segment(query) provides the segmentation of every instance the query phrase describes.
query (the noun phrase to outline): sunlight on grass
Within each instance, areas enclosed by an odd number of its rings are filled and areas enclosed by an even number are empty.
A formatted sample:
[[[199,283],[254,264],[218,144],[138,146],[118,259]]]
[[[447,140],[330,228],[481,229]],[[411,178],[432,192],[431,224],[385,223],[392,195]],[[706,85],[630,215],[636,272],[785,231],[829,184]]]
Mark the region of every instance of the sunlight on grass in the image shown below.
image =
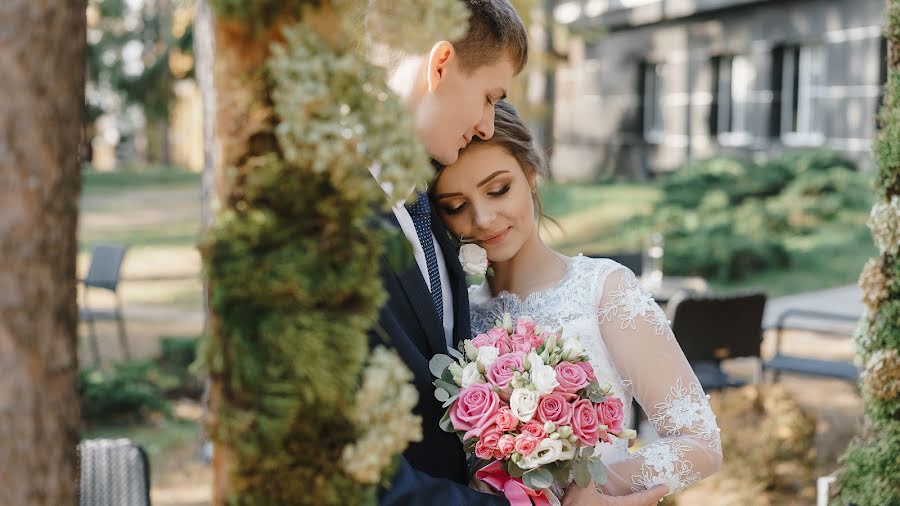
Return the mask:
[[[661,195],[655,187],[648,185],[623,184],[581,185],[547,184],[540,190],[545,214],[556,220],[560,227],[548,222],[542,235],[548,244],[567,254],[578,254],[611,253],[640,247],[642,236],[640,232],[628,229],[622,225],[633,217],[651,212]]]

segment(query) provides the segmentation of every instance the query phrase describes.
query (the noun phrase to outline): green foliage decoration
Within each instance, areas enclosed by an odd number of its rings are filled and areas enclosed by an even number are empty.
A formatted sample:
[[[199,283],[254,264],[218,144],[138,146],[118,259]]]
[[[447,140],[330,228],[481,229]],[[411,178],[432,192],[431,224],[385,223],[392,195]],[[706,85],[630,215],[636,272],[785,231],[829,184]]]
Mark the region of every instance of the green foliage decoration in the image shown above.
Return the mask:
[[[889,0],[887,14],[888,63],[889,70],[884,102],[879,117],[879,129],[873,149],[878,171],[877,189],[880,199],[872,208],[869,225],[880,255],[866,264],[860,277],[860,284],[868,311],[857,331],[856,341],[857,352],[864,369],[860,379],[867,418],[863,431],[850,446],[842,458],[838,478],[838,494],[831,504],[861,506],[900,505],[900,354],[900,268],[897,263],[900,252],[900,0]]]
[[[202,345],[201,360],[222,393],[210,428],[211,436],[233,454],[228,485],[231,504],[261,505],[280,504],[375,504],[375,486],[388,480],[397,455],[421,435],[421,420],[410,413],[418,398],[408,370],[396,355],[377,347],[370,355],[368,336],[385,297],[379,276],[381,255],[401,238],[379,226],[378,212],[387,210],[433,174],[425,149],[416,144],[412,121],[404,103],[387,87],[384,70],[368,62],[357,34],[341,34],[324,41],[306,21],[291,25],[283,23],[285,13],[316,14],[311,7],[335,8],[335,16],[357,17],[367,2],[338,2],[215,0],[211,4],[222,21],[240,24],[261,37],[279,25],[255,100],[270,116],[248,142],[247,150],[228,171],[230,186],[217,220],[201,248],[210,285],[211,333]],[[429,2],[427,12],[443,12],[458,1]],[[417,23],[398,10],[399,26],[412,27]]]
[[[852,442],[847,452],[841,459],[842,469],[839,477],[840,495],[832,500],[832,506],[883,506],[900,504],[900,431],[897,423],[886,426],[865,428],[865,433]]]

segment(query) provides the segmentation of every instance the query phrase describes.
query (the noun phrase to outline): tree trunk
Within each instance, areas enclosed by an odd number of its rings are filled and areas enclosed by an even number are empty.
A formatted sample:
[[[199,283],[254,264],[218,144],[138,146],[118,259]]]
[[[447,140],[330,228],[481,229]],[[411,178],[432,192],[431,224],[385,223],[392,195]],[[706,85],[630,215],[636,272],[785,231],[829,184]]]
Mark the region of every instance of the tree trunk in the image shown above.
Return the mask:
[[[79,408],[75,387],[77,371],[77,320],[75,266],[79,179],[78,151],[82,125],[85,60],[85,0],[3,0],[0,27],[0,97],[0,168],[0,362],[0,504],[60,505],[77,503],[76,445],[78,440]]]

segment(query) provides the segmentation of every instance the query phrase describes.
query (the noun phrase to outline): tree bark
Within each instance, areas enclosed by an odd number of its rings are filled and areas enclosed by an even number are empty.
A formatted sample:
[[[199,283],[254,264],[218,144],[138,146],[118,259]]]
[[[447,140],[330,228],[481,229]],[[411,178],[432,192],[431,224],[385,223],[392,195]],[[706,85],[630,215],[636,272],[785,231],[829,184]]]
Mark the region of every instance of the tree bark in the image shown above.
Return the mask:
[[[76,235],[80,173],[78,155],[84,105],[85,39],[85,0],[4,0],[0,6],[0,97],[0,179],[0,377],[0,504],[59,505],[76,503],[79,406],[75,387],[77,374]]]

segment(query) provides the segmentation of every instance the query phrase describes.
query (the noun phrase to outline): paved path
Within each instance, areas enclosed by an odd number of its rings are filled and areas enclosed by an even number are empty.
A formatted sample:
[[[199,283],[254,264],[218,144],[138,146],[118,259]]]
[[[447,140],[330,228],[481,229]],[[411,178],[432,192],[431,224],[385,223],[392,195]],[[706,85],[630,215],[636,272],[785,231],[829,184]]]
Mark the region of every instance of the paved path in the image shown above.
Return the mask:
[[[764,327],[773,326],[781,313],[788,309],[802,309],[819,311],[859,317],[863,315],[865,308],[861,301],[861,289],[856,285],[849,285],[819,291],[796,294],[771,299],[767,302],[764,317]],[[832,323],[823,325],[828,328],[847,328],[848,324],[840,323]],[[856,327],[851,324],[850,328]]]

